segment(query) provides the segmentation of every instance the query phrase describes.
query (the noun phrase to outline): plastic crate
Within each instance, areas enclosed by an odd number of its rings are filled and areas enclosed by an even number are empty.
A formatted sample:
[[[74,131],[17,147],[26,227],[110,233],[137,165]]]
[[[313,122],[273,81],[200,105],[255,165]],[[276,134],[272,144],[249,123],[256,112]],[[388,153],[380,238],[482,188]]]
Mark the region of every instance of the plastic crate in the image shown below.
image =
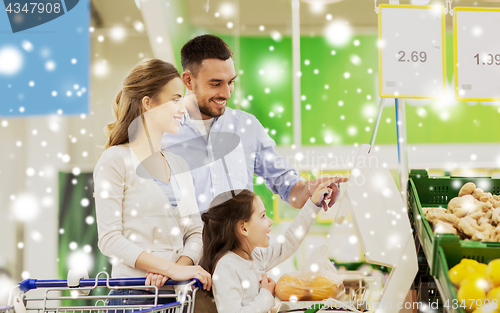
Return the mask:
[[[426,220],[421,207],[442,207],[446,208],[449,201],[458,195],[460,189],[466,182],[473,182],[479,187],[494,194],[500,194],[500,179],[496,179],[488,177],[473,178],[471,177],[429,177],[426,170],[411,170],[410,175],[410,180],[408,186],[408,206],[410,218],[417,236],[421,244],[430,268],[430,273],[433,277],[437,275],[436,268],[437,264],[440,260],[437,254],[439,246],[443,246],[443,249],[446,256],[450,253],[454,257],[475,259],[480,262],[486,263],[495,258],[500,257],[500,243],[496,242],[487,242],[460,240],[460,237],[452,234],[439,234],[434,236],[431,226]]]
[[[437,257],[438,261],[436,264],[436,274],[437,284],[443,303],[443,311],[449,313],[467,313],[460,305],[457,299],[457,291],[451,282],[448,275],[449,269],[459,263],[463,259],[460,255],[451,251],[452,244],[446,248],[446,244],[445,247],[439,246],[437,250]],[[463,253],[470,253],[472,259],[479,260],[486,260],[478,262],[487,264],[491,259],[491,251],[486,248],[472,248],[463,250],[470,250]],[[500,257],[497,253],[496,258]]]
[[[432,305],[431,309],[437,309],[437,312],[456,313],[466,313],[455,300],[457,296],[457,290],[450,281],[448,273],[450,268],[461,262],[464,254],[469,254],[469,258],[474,259],[486,264],[495,257],[491,254],[491,249],[470,247],[462,249],[462,253],[456,253],[454,250],[458,243],[454,240],[448,244],[446,243],[441,243],[442,245],[437,247],[436,255],[437,261],[435,268],[435,276],[430,276],[429,267],[425,259],[420,243],[416,237],[415,241],[418,254],[418,259],[419,271],[413,283],[413,287],[417,292],[417,302]]]

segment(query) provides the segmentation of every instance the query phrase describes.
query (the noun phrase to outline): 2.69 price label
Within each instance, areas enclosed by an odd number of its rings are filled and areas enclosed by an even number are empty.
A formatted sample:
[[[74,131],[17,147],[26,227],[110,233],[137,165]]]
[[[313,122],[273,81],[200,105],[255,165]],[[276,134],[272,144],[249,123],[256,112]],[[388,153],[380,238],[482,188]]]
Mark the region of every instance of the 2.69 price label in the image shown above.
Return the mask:
[[[381,98],[438,98],[444,96],[446,87],[445,66],[445,39],[444,8],[439,6],[390,5],[380,5],[379,18],[379,93]]]
[[[423,51],[421,52],[413,51],[410,55],[411,58],[406,58],[405,60],[406,53],[403,51],[399,51],[398,54],[400,57],[398,60],[398,62],[411,62],[409,61],[416,62],[426,62],[427,60],[427,53]]]

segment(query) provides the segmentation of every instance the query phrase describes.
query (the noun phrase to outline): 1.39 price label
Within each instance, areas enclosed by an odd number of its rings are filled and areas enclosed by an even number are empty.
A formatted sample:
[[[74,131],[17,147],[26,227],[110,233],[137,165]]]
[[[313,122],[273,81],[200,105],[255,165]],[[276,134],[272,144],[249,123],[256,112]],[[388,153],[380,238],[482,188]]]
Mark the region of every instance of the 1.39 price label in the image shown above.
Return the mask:
[[[455,74],[455,95],[457,100],[462,101],[500,101],[500,40],[498,40],[498,34],[500,31],[500,9],[496,8],[454,8],[454,52]]]
[[[379,18],[379,93],[381,98],[438,98],[444,95],[446,86],[445,67],[445,25],[444,8],[440,6],[392,5],[380,5]]]

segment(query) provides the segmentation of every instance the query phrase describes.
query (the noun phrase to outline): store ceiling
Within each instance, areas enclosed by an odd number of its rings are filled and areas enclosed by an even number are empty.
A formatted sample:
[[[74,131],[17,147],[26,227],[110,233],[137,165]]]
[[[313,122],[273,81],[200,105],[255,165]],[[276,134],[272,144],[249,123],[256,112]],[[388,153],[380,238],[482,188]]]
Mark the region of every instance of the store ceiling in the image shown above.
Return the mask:
[[[258,36],[262,35],[267,36],[271,30],[276,30],[283,34],[289,34],[291,29],[291,0],[209,0],[209,13],[206,12],[206,0],[188,0],[189,6],[190,22],[197,26],[203,27],[218,33],[234,33],[239,31],[240,35]],[[347,21],[352,28],[358,33],[371,32],[376,31],[378,22],[377,15],[374,10],[375,5],[373,0],[345,0],[321,6],[308,4],[302,0],[300,4],[300,11],[301,33],[305,35],[313,35],[322,34],[326,25],[332,21],[339,20]],[[454,0],[452,6],[471,6],[500,7],[500,0]],[[223,17],[224,5],[230,3],[234,8],[234,15]],[[432,0],[431,4],[445,5],[445,0]],[[388,0],[378,0],[377,5],[390,2]],[[227,22],[233,22],[233,29],[228,29]],[[400,4],[409,4],[410,0],[401,0]],[[451,26],[452,18],[448,15],[447,22]],[[265,27],[264,31],[258,30],[261,25]],[[331,21],[325,18],[331,13]],[[217,11],[219,17],[214,16]],[[308,0],[309,3],[317,0]],[[238,22],[240,27],[237,29]]]
[[[284,35],[289,35],[291,31],[291,0],[209,0],[209,12],[206,11],[207,0],[158,0],[165,5],[174,1],[185,2],[187,10],[187,16],[183,19],[194,25],[216,33],[246,36],[269,36],[271,31],[275,30]],[[338,20],[347,21],[356,33],[374,33],[377,29],[377,15],[374,11],[374,0],[346,0],[321,6],[315,6],[301,0],[300,5],[301,34],[306,35],[321,35],[324,29],[330,22]],[[92,25],[97,28],[110,28],[118,24],[122,25],[128,28],[133,28],[134,21],[143,21],[143,17],[134,0],[92,0]],[[453,0],[452,6],[500,7],[500,0]],[[431,4],[445,5],[445,0],[432,0]],[[451,27],[452,19],[448,14],[447,19],[448,26]],[[389,0],[377,0],[377,4],[389,3]],[[401,0],[400,4],[409,4],[411,0]],[[232,22],[234,26],[231,30],[227,26],[228,22]],[[331,14],[331,20],[327,20],[327,14]],[[259,30],[259,26],[264,26],[264,31]]]

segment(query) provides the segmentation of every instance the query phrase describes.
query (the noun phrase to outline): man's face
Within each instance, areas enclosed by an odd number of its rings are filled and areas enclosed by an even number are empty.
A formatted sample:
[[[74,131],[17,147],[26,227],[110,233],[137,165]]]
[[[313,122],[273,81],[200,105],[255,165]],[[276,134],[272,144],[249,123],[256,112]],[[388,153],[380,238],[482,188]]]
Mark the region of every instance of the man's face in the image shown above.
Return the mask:
[[[221,116],[224,113],[227,102],[234,90],[234,81],[236,75],[232,58],[230,58],[224,61],[219,59],[205,59],[202,63],[196,77],[192,76],[192,89],[196,98],[197,103],[202,114],[202,119],[207,119]]]

